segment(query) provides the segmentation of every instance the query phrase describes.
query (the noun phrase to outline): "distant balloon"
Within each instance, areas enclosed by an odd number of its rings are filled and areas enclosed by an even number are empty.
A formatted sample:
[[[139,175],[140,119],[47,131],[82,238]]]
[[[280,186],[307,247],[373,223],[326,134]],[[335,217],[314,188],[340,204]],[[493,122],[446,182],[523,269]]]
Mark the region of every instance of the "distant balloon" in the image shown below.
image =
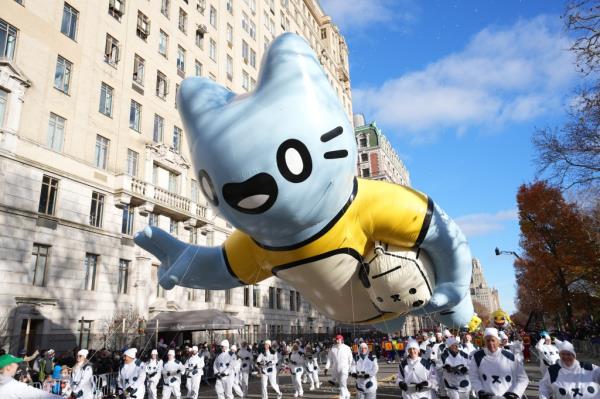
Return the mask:
[[[156,227],[148,227],[135,236],[136,243],[153,254],[162,262],[159,272],[159,283],[168,290],[176,285],[205,289],[225,289],[258,282],[275,275],[294,287],[324,315],[332,319],[353,323],[375,323],[382,328],[402,321],[405,314],[427,314],[450,326],[464,326],[474,314],[469,289],[471,274],[471,254],[465,238],[456,224],[426,195],[410,188],[385,182],[356,178],[357,151],[354,130],[316,56],[308,43],[297,35],[286,33],[274,40],[264,58],[255,92],[237,95],[214,81],[199,77],[184,79],[178,93],[178,108],[181,114],[194,167],[194,174],[208,202],[237,229],[220,247],[202,247],[181,242]]]

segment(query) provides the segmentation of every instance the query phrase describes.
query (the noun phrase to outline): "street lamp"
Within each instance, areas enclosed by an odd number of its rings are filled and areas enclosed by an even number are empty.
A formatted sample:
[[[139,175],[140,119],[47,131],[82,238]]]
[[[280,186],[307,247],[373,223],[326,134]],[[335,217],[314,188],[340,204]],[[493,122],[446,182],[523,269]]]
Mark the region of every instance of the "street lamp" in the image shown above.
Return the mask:
[[[507,254],[515,256],[517,259],[521,260],[522,258],[514,251],[508,251],[500,250],[497,246],[495,249],[495,254],[498,256],[502,254]]]

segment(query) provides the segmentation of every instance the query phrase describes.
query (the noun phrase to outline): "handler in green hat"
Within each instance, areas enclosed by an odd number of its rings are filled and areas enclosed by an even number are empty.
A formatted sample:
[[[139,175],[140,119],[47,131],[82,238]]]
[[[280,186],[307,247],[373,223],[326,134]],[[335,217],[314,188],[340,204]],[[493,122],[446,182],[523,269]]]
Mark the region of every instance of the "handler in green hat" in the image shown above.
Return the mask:
[[[18,368],[18,363],[25,360],[8,354],[4,355],[0,356],[0,398],[5,399],[59,399],[62,397],[51,394],[18,381],[14,379],[14,377]]]

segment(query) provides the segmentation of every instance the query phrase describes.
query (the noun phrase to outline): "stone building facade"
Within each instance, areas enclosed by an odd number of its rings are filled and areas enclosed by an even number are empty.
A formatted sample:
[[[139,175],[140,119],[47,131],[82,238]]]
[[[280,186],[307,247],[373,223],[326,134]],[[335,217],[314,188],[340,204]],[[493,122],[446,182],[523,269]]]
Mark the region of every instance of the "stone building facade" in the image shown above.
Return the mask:
[[[334,323],[320,315],[297,293],[274,277],[255,286],[222,291],[191,290],[179,287],[167,292],[157,285],[158,260],[134,245],[133,234],[148,224],[159,226],[182,240],[203,245],[220,245],[232,232],[231,226],[212,212],[197,186],[175,100],[180,81],[186,76],[199,75],[213,79],[239,93],[254,89],[264,49],[276,36],[287,30],[304,36],[316,52],[349,118],[352,114],[347,46],[341,33],[315,0],[76,0],[19,1],[5,0],[0,10],[0,276],[0,345],[10,350],[38,347],[72,348],[76,344],[97,346],[92,337],[103,335],[107,323],[128,313],[149,321],[157,312],[214,308],[242,318],[246,324],[241,334],[252,341],[261,335],[329,333]]]

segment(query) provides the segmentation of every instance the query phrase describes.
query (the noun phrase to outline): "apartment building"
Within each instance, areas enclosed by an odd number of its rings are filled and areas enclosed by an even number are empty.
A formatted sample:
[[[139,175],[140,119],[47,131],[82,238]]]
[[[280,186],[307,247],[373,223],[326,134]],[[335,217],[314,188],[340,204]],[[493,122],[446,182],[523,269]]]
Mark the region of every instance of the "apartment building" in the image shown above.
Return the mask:
[[[124,312],[133,312],[148,321],[158,312],[214,308],[242,318],[246,324],[242,334],[248,339],[264,334],[328,333],[334,324],[316,312],[297,292],[274,278],[253,286],[221,291],[192,290],[178,287],[166,292],[156,283],[159,261],[133,244],[133,234],[147,225],[159,226],[182,240],[203,245],[219,245],[231,234],[232,226],[211,211],[197,184],[175,100],[179,84],[186,76],[206,76],[240,93],[252,90],[257,83],[261,57],[271,41],[286,30],[304,36],[315,50],[349,118],[352,114],[347,46],[341,33],[315,0],[19,0],[4,0],[0,13],[0,275],[0,336],[6,337],[0,345],[14,351],[26,347],[94,346],[94,336],[101,335],[108,322]]]

